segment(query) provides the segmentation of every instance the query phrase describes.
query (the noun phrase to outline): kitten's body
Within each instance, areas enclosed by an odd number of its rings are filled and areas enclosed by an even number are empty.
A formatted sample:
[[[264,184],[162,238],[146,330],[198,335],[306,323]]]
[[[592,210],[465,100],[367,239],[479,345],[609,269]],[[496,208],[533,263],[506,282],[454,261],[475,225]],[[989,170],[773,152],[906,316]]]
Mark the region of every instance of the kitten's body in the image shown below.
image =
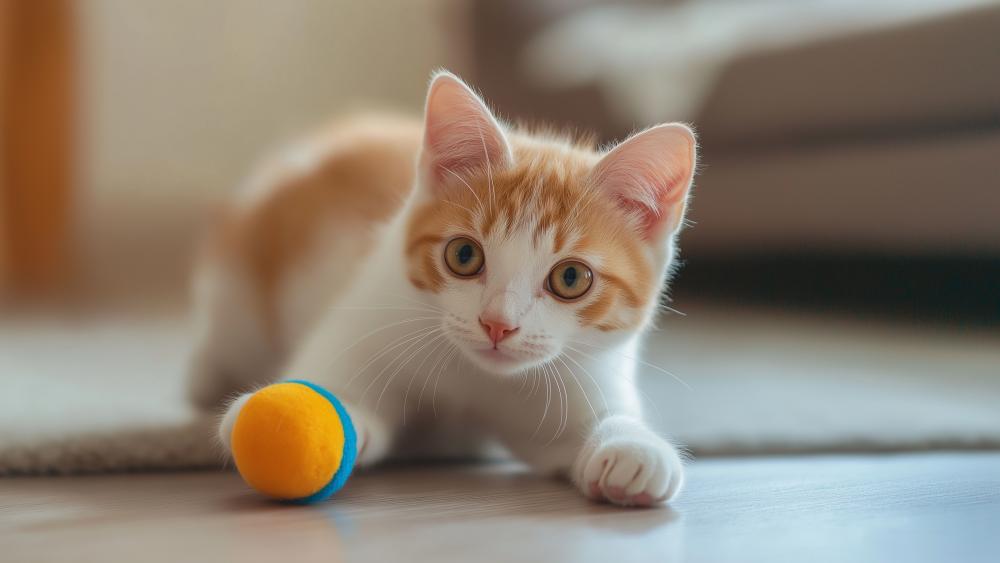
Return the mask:
[[[314,323],[351,286],[389,224],[400,211],[414,184],[415,154],[419,150],[421,129],[416,121],[371,116],[334,125],[276,155],[257,170],[209,238],[201,258],[194,286],[199,333],[191,391],[196,403],[208,407],[219,403],[230,393],[272,381],[292,350],[298,347]]]
[[[608,155],[567,143],[503,130],[462,82],[445,73],[432,84],[425,124],[370,119],[339,127],[299,147],[261,171],[216,236],[207,256],[198,287],[202,332],[191,386],[196,401],[210,406],[229,394],[283,377],[310,379],[328,388],[344,401],[359,431],[359,463],[366,466],[398,451],[465,453],[494,438],[542,472],[568,474],[586,495],[625,504],[648,504],[669,498],[680,488],[682,467],[676,449],[644,426],[635,381],[638,342],[655,311],[659,292],[674,251],[673,236],[679,226],[693,168],[694,144],[689,130],[673,125],[641,134]],[[548,273],[566,260],[593,271],[593,287],[577,299],[558,298]],[[466,236],[474,241],[486,262],[474,276],[450,275],[444,246]],[[678,145],[666,169],[647,162],[656,151]],[[243,398],[231,404],[219,433],[225,443]]]

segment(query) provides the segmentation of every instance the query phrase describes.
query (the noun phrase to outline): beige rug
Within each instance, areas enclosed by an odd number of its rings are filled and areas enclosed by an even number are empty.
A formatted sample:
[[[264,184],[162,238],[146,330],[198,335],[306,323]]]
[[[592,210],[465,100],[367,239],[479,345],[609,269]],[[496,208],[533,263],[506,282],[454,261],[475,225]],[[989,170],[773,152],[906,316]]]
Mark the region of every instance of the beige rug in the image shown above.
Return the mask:
[[[657,426],[699,455],[947,448],[1000,448],[1000,334],[914,327],[702,307],[666,318],[648,345],[648,360],[674,372],[687,386],[651,369],[643,377],[648,412]],[[198,417],[182,400],[181,378],[189,337],[186,320],[178,316],[131,315],[84,317],[74,320],[49,318],[7,319],[0,326],[0,473],[59,472],[203,467],[219,465],[222,457],[211,440],[212,417]]]

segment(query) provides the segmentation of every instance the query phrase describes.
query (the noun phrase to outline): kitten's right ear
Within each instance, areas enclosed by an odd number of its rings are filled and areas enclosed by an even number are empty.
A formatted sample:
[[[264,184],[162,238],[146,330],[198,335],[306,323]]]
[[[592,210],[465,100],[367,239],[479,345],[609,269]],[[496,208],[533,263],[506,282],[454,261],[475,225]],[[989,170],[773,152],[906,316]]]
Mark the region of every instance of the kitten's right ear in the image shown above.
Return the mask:
[[[435,73],[430,85],[426,103],[423,145],[420,158],[420,167],[425,179],[436,184],[470,171],[505,168],[512,162],[512,154],[505,134],[501,126],[481,99],[458,77],[446,71]]]

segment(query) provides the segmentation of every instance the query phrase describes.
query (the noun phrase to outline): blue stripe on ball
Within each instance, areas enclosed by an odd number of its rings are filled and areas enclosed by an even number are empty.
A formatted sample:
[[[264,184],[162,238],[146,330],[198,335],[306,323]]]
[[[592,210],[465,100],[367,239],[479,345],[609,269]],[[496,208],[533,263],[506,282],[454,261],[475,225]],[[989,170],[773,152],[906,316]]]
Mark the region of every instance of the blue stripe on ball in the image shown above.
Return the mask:
[[[322,488],[311,495],[290,501],[299,504],[309,504],[326,500],[345,485],[354,467],[357,456],[357,436],[350,417],[346,410],[337,398],[326,389],[314,383],[303,380],[289,380],[288,383],[295,383],[308,387],[328,400],[337,412],[344,431],[344,450],[340,465],[330,481]]]

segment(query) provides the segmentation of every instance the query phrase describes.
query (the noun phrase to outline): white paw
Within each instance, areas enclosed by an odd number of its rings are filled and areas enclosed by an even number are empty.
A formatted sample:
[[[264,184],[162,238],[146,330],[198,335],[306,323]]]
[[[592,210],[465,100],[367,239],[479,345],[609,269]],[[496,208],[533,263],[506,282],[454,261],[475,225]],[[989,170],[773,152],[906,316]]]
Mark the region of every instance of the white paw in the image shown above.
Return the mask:
[[[226,452],[231,452],[231,438],[232,432],[239,414],[243,407],[253,394],[251,393],[245,393],[234,400],[226,407],[226,411],[219,423],[217,438],[220,444],[224,447]]]
[[[648,506],[665,502],[677,495],[683,483],[683,462],[675,447],[638,423],[627,419],[610,419],[601,423],[579,454],[573,471],[577,485],[586,496],[595,500],[605,500],[621,506]]]

